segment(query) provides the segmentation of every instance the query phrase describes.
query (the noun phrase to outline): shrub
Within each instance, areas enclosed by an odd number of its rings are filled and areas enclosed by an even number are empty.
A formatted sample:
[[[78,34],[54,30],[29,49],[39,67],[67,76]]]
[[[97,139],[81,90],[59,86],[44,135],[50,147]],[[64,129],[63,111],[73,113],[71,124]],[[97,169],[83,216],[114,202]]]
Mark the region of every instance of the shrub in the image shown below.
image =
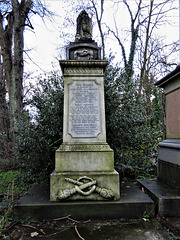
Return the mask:
[[[138,79],[129,79],[125,72],[121,69],[117,67],[113,68],[110,64],[106,72],[105,83],[105,94],[106,116],[107,140],[115,153],[115,165],[120,169],[126,167],[139,174],[147,174],[145,173],[155,165],[153,160],[157,158],[157,150],[158,142],[162,140],[163,136],[162,107],[158,91],[155,87],[152,94],[152,99],[149,103],[143,93],[140,99],[137,95]]]
[[[109,65],[105,78],[105,96],[107,141],[115,153],[115,165],[119,168],[129,167],[135,176],[144,174],[151,169],[157,156],[157,150],[158,142],[162,140],[163,134],[162,111],[162,107],[160,99],[160,95],[155,87],[149,99],[151,100],[148,102],[146,97],[142,94],[141,98],[137,98],[137,93],[138,79],[129,79],[125,72],[120,68]],[[34,90],[32,99],[27,102],[31,105],[31,115],[26,111],[23,115],[19,130],[16,147],[18,161],[20,161],[26,180],[33,182],[49,181],[49,174],[53,171],[55,160],[55,150],[59,147],[62,142],[63,114],[63,83],[61,77],[53,75],[44,79],[40,79],[38,87]],[[34,114],[32,114],[32,109],[34,109]]]
[[[31,108],[31,112],[25,111],[22,117],[21,121],[19,125],[19,132],[16,143],[16,154],[17,160],[21,162],[21,168],[24,174],[25,180],[31,182],[48,182],[50,173],[53,171],[55,159],[54,158],[55,154],[55,150],[58,148],[62,141],[63,113],[63,88],[62,79],[58,75],[52,74],[52,75],[43,79],[41,78],[39,81],[38,87],[34,89],[32,99],[27,102]],[[32,108],[34,111],[32,114]]]

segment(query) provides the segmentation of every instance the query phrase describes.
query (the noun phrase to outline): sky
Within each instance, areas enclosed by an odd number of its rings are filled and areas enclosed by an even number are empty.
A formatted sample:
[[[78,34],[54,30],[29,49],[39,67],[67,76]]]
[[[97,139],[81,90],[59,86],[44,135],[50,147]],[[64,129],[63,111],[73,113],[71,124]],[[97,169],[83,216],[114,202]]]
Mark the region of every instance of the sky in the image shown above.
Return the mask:
[[[60,69],[58,60],[65,59],[65,54],[60,47],[67,45],[67,39],[62,38],[62,32],[69,32],[66,26],[62,27],[65,17],[65,12],[64,5],[62,0],[46,0],[48,4],[50,10],[54,12],[58,16],[54,16],[52,21],[45,19],[44,22],[36,14],[30,19],[33,26],[35,30],[25,29],[25,73],[30,73],[37,76],[45,72],[49,72]],[[175,11],[173,16],[169,16],[174,19],[172,20],[175,22],[174,26],[169,26],[165,25],[159,30],[169,41],[173,40],[178,39],[179,32],[178,19],[178,11],[179,10]],[[118,52],[120,51],[118,43],[116,41],[109,37],[107,44],[107,49],[111,48],[113,52]],[[105,19],[110,25],[113,21],[111,11],[112,11],[110,7],[108,7],[106,12]],[[116,13],[120,15],[122,24],[122,28],[126,26],[126,16],[122,14],[125,12],[125,8],[123,9],[119,9],[120,13]],[[93,39],[97,40],[96,39],[96,29],[93,33]],[[105,0],[106,4],[111,1]],[[176,0],[178,7],[178,0]],[[76,27],[74,26],[74,32]],[[74,39],[70,39],[71,41]]]

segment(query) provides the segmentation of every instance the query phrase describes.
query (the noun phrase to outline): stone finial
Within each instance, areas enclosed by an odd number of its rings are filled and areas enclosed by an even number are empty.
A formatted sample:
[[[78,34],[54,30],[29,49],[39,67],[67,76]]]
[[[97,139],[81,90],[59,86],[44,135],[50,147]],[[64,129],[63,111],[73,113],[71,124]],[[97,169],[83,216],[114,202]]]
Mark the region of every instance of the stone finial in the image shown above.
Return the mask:
[[[86,40],[92,40],[92,22],[91,18],[90,18],[85,10],[82,10],[77,19],[77,30],[75,39],[76,43],[77,41]]]
[[[77,18],[77,29],[75,38],[75,42],[69,42],[71,43],[67,46],[66,51],[67,60],[81,60],[79,61],[86,60],[100,60],[101,58],[101,48],[97,46],[97,44],[92,38],[92,21],[85,10],[83,10],[79,15]]]

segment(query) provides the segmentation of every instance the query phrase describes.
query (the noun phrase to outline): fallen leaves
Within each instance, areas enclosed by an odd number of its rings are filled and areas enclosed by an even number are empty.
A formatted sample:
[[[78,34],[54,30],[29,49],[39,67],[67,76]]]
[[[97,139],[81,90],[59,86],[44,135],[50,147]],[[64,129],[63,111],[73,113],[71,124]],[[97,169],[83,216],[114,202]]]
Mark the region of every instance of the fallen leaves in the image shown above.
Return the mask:
[[[43,220],[43,222],[39,222],[28,224],[17,222],[16,223],[12,225],[15,230],[14,229],[13,236],[18,235],[18,237],[20,236],[27,237],[27,239],[34,238],[34,239],[38,238],[48,238],[54,236],[55,236],[71,229],[73,230],[74,229],[79,239],[84,240],[86,239],[81,236],[81,235],[78,229],[78,227],[82,224],[86,224],[90,222],[91,222],[91,220],[83,221],[79,221],[72,218],[70,214],[66,216],[50,220]]]
[[[37,232],[32,232],[31,235],[31,237],[36,237],[40,234]]]

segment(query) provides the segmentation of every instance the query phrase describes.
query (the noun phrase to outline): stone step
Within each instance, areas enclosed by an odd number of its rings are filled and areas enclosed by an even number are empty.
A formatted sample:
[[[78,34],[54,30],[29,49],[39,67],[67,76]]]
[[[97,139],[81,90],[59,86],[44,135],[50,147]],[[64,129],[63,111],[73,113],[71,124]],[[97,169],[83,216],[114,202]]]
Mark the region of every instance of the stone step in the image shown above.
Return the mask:
[[[54,202],[50,202],[50,194],[48,185],[34,185],[30,190],[30,194],[26,196],[20,198],[16,205],[14,207],[14,214],[17,218],[24,219],[30,218],[35,220],[52,219],[58,218],[69,215],[73,218],[78,219],[121,219],[123,218],[128,219],[132,219],[143,218],[145,213],[150,217],[155,217],[155,208],[154,201],[148,196],[139,189],[136,184],[132,183],[126,184],[121,185],[121,197],[119,201],[74,201]]]
[[[169,188],[156,180],[139,179],[141,180],[137,180],[138,185],[155,201],[156,207],[156,213],[161,217],[180,217],[180,195],[175,189]]]

